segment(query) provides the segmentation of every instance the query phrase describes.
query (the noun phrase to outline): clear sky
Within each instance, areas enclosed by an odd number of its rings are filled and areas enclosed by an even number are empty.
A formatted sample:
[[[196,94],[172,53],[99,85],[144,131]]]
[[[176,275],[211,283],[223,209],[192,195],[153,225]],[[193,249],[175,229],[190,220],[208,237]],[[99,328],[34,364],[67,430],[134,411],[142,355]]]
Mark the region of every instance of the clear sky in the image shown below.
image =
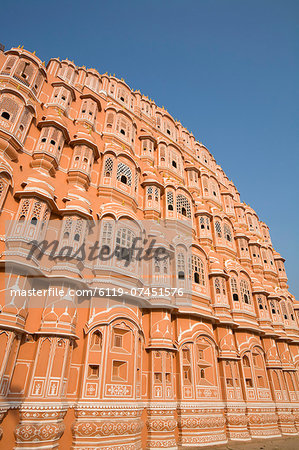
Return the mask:
[[[108,72],[124,78],[130,87],[139,90],[165,108],[202,142],[207,146],[226,173],[235,183],[241,194],[241,199],[254,208],[261,219],[268,224],[275,249],[285,257],[291,292],[299,299],[298,246],[299,223],[298,200],[298,110],[299,0],[131,0],[55,1],[46,2],[29,0],[3,3],[0,10],[1,24],[0,41],[8,48],[20,45],[36,53],[43,60],[47,61],[52,57],[68,58],[77,64],[95,68],[101,73]]]

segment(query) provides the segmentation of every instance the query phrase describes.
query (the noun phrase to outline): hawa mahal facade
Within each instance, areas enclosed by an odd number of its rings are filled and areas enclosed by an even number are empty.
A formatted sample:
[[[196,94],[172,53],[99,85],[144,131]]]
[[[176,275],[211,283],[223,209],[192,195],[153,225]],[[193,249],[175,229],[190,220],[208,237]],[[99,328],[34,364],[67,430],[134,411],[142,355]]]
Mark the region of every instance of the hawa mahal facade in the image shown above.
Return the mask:
[[[299,306],[288,290],[284,259],[273,248],[268,228],[249,205],[241,201],[237,190],[205,146],[201,143],[165,110],[118,78],[76,65],[68,60],[51,59],[46,65],[34,54],[20,47],[0,52],[0,155],[1,271],[0,354],[1,366],[0,387],[1,449],[59,449],[94,450],[173,449],[225,443],[229,439],[238,440],[299,434],[299,327]],[[44,239],[46,233],[52,233],[62,243],[77,249],[88,237],[93,226],[99,226],[102,241],[109,245],[121,240],[126,247],[139,232],[139,222],[149,220],[157,224],[163,219],[169,231],[168,245],[174,257],[166,263],[154,258],[148,263],[146,275],[138,262],[129,267],[72,260],[43,264],[43,259],[35,258],[30,267],[24,255],[29,241]],[[177,296],[151,297],[142,306],[123,302],[112,304],[106,297],[100,306],[93,297],[83,306],[74,307],[58,296],[53,304],[44,295],[36,307],[28,307],[26,297],[21,303],[5,297],[6,288],[14,286],[29,289],[35,276],[43,270],[51,287],[92,287],[95,282],[125,287],[142,288],[148,285],[189,290],[192,303],[180,302]],[[190,232],[192,251],[188,257],[182,229]],[[54,233],[52,224],[59,224],[60,231]],[[6,234],[6,223],[10,223],[10,234]]]

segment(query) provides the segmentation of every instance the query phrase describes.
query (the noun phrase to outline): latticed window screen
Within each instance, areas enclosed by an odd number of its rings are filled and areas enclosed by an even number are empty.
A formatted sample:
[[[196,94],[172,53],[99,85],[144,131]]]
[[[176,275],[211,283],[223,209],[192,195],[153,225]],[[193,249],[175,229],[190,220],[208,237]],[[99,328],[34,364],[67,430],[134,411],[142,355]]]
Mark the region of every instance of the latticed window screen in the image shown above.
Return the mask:
[[[138,175],[137,170],[135,174],[134,184],[134,188],[135,192],[137,192],[138,186]]]
[[[77,219],[76,221],[75,230],[75,234],[77,234],[78,232],[79,236],[82,232],[83,226],[83,219]]]
[[[43,79],[43,75],[40,73],[38,73],[37,77],[34,84],[34,89],[38,89]]]
[[[158,202],[159,200],[159,190],[156,186],[155,191],[155,201]]]
[[[248,221],[249,227],[252,232],[253,229],[253,225],[252,220],[250,215],[248,215]]]
[[[234,301],[239,301],[238,287],[236,278],[232,277],[230,281],[231,287],[233,298]]]
[[[208,195],[209,191],[209,189],[208,180],[205,178],[203,178],[203,185],[204,195]]]
[[[288,319],[287,311],[286,307],[285,302],[281,302],[281,307],[283,315],[285,319]]]
[[[204,267],[203,263],[199,257],[195,255],[192,255],[192,268],[193,278],[195,282],[203,286],[205,286],[205,282]]]
[[[72,222],[73,222],[71,217],[67,217],[64,224],[63,234],[63,238],[68,238],[70,235],[72,227]]]
[[[6,186],[2,180],[0,180],[0,203],[5,194],[5,188]]]
[[[180,194],[177,195],[176,203],[177,211],[178,213],[186,216],[189,218],[191,218],[191,211],[190,204],[187,198],[184,196]]]
[[[44,212],[42,220],[43,225],[46,223],[50,214],[48,209],[47,208]]]
[[[226,224],[224,224],[224,233],[225,239],[231,242],[232,240],[232,233],[230,227]]]
[[[165,146],[161,146],[160,149],[160,161],[164,162],[166,157],[165,150]]]
[[[128,228],[122,228],[117,231],[116,240],[116,244],[120,245],[122,247],[128,248],[132,247],[133,240],[135,236],[135,235],[132,230],[131,230]]]
[[[254,224],[256,230],[259,230],[259,226],[257,217],[255,216],[253,216],[253,220]]]
[[[174,202],[173,192],[172,191],[168,191],[167,194],[167,204],[168,210],[173,210]]]
[[[6,64],[4,68],[4,71],[10,71],[15,63],[16,59],[16,57],[11,57],[13,56],[9,57]]]
[[[259,296],[258,301],[258,305],[259,309],[264,309],[263,302],[261,298]]]
[[[220,282],[219,278],[216,278],[214,283],[215,287],[215,290],[216,294],[220,294],[221,292],[220,286]]]
[[[2,114],[3,111],[8,112],[10,116],[9,120],[12,122],[14,122],[17,116],[18,112],[20,108],[20,105],[16,102],[10,98],[5,96],[6,97],[3,96],[0,100],[0,113]]]
[[[125,164],[121,162],[118,164],[117,171],[117,179],[118,181],[122,181],[122,177],[125,176],[127,185],[131,186],[132,182],[132,173],[130,168]]]
[[[222,289],[223,295],[226,295],[226,292],[225,281],[226,280],[222,279]]]
[[[113,126],[114,118],[114,114],[112,113],[108,113],[107,118],[107,128],[112,128]]]
[[[6,195],[9,187],[9,183],[6,181],[0,180],[0,208],[2,208],[4,201]]]
[[[111,223],[107,221],[103,223],[102,228],[102,233],[101,244],[110,246],[112,241],[112,234],[113,228],[112,223]]]
[[[104,171],[104,176],[109,177],[113,176],[112,175],[113,167],[113,159],[111,158],[107,158],[105,162]]]
[[[208,165],[209,159],[209,158],[207,154],[203,151],[202,154],[202,158],[206,165],[207,163]]]
[[[246,280],[242,279],[240,283],[240,289],[242,298],[245,303],[250,304],[250,294],[248,282]]]
[[[215,183],[212,183],[212,191],[214,196],[218,196],[218,189]]]
[[[154,259],[154,274],[159,275],[167,275],[168,273],[168,260],[162,261],[161,262],[160,258],[155,256]]]
[[[24,200],[20,211],[18,220],[25,220],[26,217],[28,213],[30,204],[29,200]]]
[[[274,302],[270,302],[271,312],[274,314],[276,314],[276,310]]]
[[[155,256],[154,259],[154,272],[155,274],[159,274],[161,271],[161,262],[159,258]]]
[[[29,110],[26,108],[23,112],[20,120],[20,124],[19,127],[23,127],[23,129],[26,129],[28,125],[31,118],[31,114]]]
[[[183,252],[179,252],[177,256],[177,270],[178,278],[180,279],[184,279],[185,277],[185,258]]]
[[[34,206],[32,211],[31,218],[39,219],[40,218],[41,208],[42,206],[40,202],[35,202]]]
[[[207,228],[208,231],[210,229],[209,220],[208,218],[205,219],[204,217],[200,217],[200,228],[203,229]]]
[[[222,232],[221,225],[219,221],[216,221],[215,224],[215,230],[217,234],[218,237],[221,237],[222,236]]]
[[[288,309],[291,319],[294,320],[293,309],[291,303],[288,304]]]
[[[45,127],[42,129],[41,136],[40,138],[42,143],[46,142],[47,138],[49,134],[50,129],[49,127]]]
[[[274,265],[272,253],[270,249],[268,250],[269,260],[272,267]]]
[[[147,195],[148,199],[152,199],[153,189],[152,187],[147,187]]]

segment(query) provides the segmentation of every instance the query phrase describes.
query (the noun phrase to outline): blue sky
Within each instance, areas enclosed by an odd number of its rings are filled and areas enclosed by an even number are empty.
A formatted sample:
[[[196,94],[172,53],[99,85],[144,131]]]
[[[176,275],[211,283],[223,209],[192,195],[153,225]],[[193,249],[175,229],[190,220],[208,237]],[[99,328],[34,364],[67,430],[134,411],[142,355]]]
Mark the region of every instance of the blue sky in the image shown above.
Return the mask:
[[[298,249],[298,123],[298,68],[299,32],[298,28],[299,4],[298,0],[169,0],[59,1],[44,2],[30,0],[1,5],[1,42],[8,48],[21,44],[47,62],[51,57],[69,58],[77,64],[95,68],[101,73],[108,72],[124,78],[129,85],[154,99],[158,105],[163,106],[201,141],[207,146],[240,191],[242,200],[251,205],[269,226],[274,247],[286,258],[286,266],[291,291],[299,300]]]

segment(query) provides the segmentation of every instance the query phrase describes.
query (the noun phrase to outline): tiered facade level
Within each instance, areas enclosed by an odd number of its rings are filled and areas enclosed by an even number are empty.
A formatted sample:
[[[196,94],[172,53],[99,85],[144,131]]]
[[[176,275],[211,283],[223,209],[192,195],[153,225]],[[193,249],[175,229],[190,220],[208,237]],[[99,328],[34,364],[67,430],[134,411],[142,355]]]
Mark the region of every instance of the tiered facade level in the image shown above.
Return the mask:
[[[2,302],[0,317],[1,403],[1,449],[108,449],[118,450],[175,448],[223,443],[229,439],[242,440],[299,433],[298,369],[299,365],[299,307],[288,289],[283,258],[273,249],[267,225],[261,222],[252,208],[240,200],[239,193],[205,146],[161,108],[138,91],[131,90],[123,80],[81,67],[68,60],[51,59],[46,67],[34,54],[19,47],[0,53],[0,175]],[[190,273],[183,243],[174,239],[171,247],[175,257],[168,268],[152,260],[152,285],[184,287],[188,279],[192,284],[192,305],[177,306],[153,304],[147,308],[129,305],[101,308],[94,305],[92,298],[86,307],[70,308],[48,307],[46,298],[39,299],[41,307],[29,308],[4,300],[4,278],[8,277],[10,284],[30,288],[31,278],[26,276],[26,261],[22,256],[22,247],[30,240],[43,238],[50,219],[61,224],[60,240],[76,248],[88,236],[90,224],[98,223],[110,245],[121,229],[127,240],[138,232],[138,220],[165,219],[170,225],[176,219],[191,231],[193,245]],[[48,275],[57,279],[57,286],[92,286],[95,280],[107,277],[123,285],[143,287],[147,283],[138,267],[120,268],[117,273],[97,264],[83,265],[76,262],[53,265]],[[5,246],[5,221],[15,222],[10,245]],[[3,264],[14,254],[19,258],[19,274],[12,270]]]

